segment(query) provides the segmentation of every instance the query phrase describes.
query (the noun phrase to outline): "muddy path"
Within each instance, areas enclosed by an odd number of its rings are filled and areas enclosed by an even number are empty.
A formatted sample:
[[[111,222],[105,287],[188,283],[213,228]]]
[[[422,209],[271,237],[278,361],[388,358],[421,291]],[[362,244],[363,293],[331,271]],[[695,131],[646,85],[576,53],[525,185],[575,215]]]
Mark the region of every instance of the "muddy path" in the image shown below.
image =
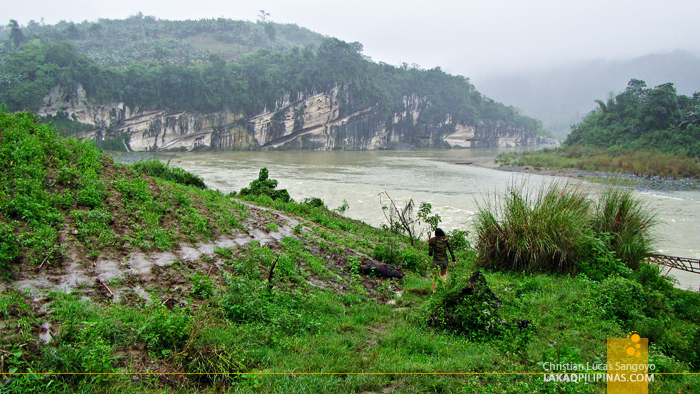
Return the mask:
[[[46,294],[53,291],[71,292],[80,291],[88,296],[101,294],[116,302],[123,298],[135,295],[144,299],[149,299],[150,295],[146,289],[152,285],[173,287],[181,283],[168,283],[162,275],[162,269],[173,264],[182,264],[199,272],[210,272],[219,269],[223,263],[215,253],[215,248],[232,249],[239,248],[252,241],[258,241],[260,245],[275,244],[287,236],[293,236],[293,230],[303,219],[290,216],[283,212],[244,203],[249,213],[243,224],[247,231],[240,230],[236,233],[198,244],[181,244],[172,251],[154,252],[135,251],[120,255],[114,252],[104,252],[95,259],[88,258],[85,250],[73,240],[69,240],[64,259],[59,266],[37,266],[23,265],[15,280],[0,282],[0,290],[14,288],[21,291],[29,289],[36,295]],[[112,290],[110,284],[131,284]],[[270,229],[269,223],[275,223],[277,230]]]

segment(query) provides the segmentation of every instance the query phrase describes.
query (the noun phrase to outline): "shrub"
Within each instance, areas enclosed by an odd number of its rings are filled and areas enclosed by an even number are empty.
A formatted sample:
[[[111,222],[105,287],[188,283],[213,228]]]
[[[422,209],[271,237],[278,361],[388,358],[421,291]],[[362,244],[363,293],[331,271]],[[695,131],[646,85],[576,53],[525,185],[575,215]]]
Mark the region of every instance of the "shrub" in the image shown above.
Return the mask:
[[[666,355],[673,355],[673,358],[688,364],[691,372],[696,372],[700,371],[700,351],[698,351],[697,344],[700,339],[700,329],[693,325],[678,324],[672,327],[664,327],[658,340],[654,341],[654,345],[661,349]]]
[[[579,253],[580,257],[576,262],[576,272],[584,274],[590,279],[597,281],[601,281],[608,277],[615,275],[629,276],[629,270],[626,266],[615,254],[610,245],[610,235],[605,233],[597,235],[588,229],[582,239]]]
[[[131,168],[140,173],[153,177],[155,177],[187,186],[193,186],[202,189],[206,189],[206,186],[203,180],[198,176],[178,167],[170,167],[169,164],[165,164],[154,158],[144,161],[140,161],[131,165]]]
[[[268,245],[260,246],[259,241],[252,241],[245,245],[241,252],[240,257],[235,261],[231,261],[237,273],[251,279],[256,279],[260,277],[259,266],[268,267],[277,256],[272,251]]]
[[[325,207],[325,204],[323,200],[319,198],[313,197],[309,198],[305,198],[303,201],[303,204],[308,206],[317,208],[324,207]]]
[[[287,294],[275,294],[261,281],[249,280],[228,276],[226,280],[228,288],[221,298],[221,303],[227,319],[235,323],[254,324],[264,324],[266,328],[278,329],[289,335],[312,331],[316,331],[320,325],[316,320],[313,313],[303,300]]]
[[[177,307],[171,311],[164,306],[160,305],[153,309],[144,325],[137,330],[139,340],[145,342],[149,351],[159,357],[165,357],[182,348],[190,337],[187,329],[190,323],[190,315],[184,310]]]
[[[14,234],[14,226],[8,223],[0,222],[0,269],[4,268],[17,259],[20,255],[19,241]]]
[[[376,260],[384,262],[391,265],[423,274],[427,271],[430,264],[430,259],[427,253],[427,250],[423,251],[413,246],[405,246],[401,247],[396,241],[392,240],[387,243],[380,243],[376,244],[372,252],[372,257]]]
[[[674,288],[672,279],[661,274],[662,267],[658,265],[643,262],[639,265],[631,277],[644,286],[645,289],[661,291],[665,293],[672,293]],[[691,293],[694,294],[698,293]]]
[[[59,260],[63,246],[58,240],[59,229],[63,227],[64,217],[61,210],[73,206],[76,202],[82,205],[95,207],[101,205],[105,197],[97,179],[103,171],[104,156],[91,142],[59,138],[50,126],[38,124],[39,118],[29,113],[8,114],[0,110],[0,162],[5,163],[0,170],[0,224],[0,266],[4,266],[21,258],[25,261],[38,264],[42,262],[50,264]],[[56,184],[70,188],[62,192],[52,188]]]
[[[695,292],[686,291],[673,288],[669,297],[672,301],[672,307],[676,315],[680,318],[689,320],[700,324],[700,294]],[[699,363],[698,367],[700,367]]]
[[[125,199],[134,201],[140,203],[152,202],[153,198],[149,189],[147,181],[144,179],[135,179],[131,180],[124,178],[112,181],[112,185],[122,194]]]
[[[113,345],[109,344],[105,339],[98,337],[91,339],[88,346],[85,342],[77,344],[63,342],[54,348],[49,348],[44,356],[46,368],[49,370],[65,373],[113,373],[118,371],[114,365],[115,358],[114,354],[115,350]],[[96,380],[98,381],[106,378],[104,376],[96,375],[64,375],[63,378],[74,382],[85,379]]]
[[[350,209],[349,202],[348,204],[347,200],[343,199],[342,204],[332,211],[342,215]]]
[[[405,247],[401,252],[400,257],[401,263],[401,267],[404,269],[410,270],[422,273],[426,271],[428,267],[429,261],[428,256],[426,252],[422,252],[412,247]]]
[[[386,244],[384,243],[377,243],[374,248],[372,254],[373,258],[379,261],[381,261],[394,266],[398,265],[400,261],[402,253],[398,246],[395,242],[390,242]]]
[[[467,238],[469,231],[456,229],[452,231],[446,233],[449,242],[455,252],[461,251],[465,251],[471,249],[471,245]]]
[[[77,236],[82,242],[87,244],[93,238],[103,238],[105,241],[112,238],[113,235],[111,225],[113,221],[112,215],[109,211],[103,210],[93,210],[87,211],[75,210],[70,213],[75,222],[77,230]]]
[[[629,322],[640,322],[646,317],[643,311],[645,307],[646,299],[642,286],[638,283],[632,280],[620,277],[612,277],[604,280],[600,286],[597,295],[598,304],[608,319],[616,320],[624,325]]]
[[[248,188],[242,188],[239,194],[242,196],[249,196],[254,197],[263,196],[267,196],[273,200],[278,200],[284,202],[289,202],[291,199],[286,189],[275,190],[278,184],[277,180],[272,179],[268,179],[268,169],[264,167],[260,170],[258,179],[251,182]]]
[[[214,291],[214,285],[211,278],[205,275],[195,273],[190,279],[193,284],[191,291],[191,295],[196,298],[201,299],[209,299],[213,295]]]
[[[487,339],[499,334],[503,324],[499,314],[501,302],[490,290],[483,275],[477,272],[473,277],[478,279],[469,287],[463,287],[467,282],[466,278],[455,279],[455,275],[451,276],[447,285],[441,288],[426,304],[424,317],[427,324],[431,326],[467,336],[473,339]]]

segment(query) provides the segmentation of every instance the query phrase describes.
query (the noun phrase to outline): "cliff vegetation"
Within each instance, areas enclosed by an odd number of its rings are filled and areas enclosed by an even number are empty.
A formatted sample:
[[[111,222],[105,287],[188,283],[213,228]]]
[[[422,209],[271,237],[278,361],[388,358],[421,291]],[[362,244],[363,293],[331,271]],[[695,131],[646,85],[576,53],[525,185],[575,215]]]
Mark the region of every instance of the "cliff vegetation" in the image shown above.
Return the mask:
[[[50,93],[57,88],[64,93],[65,107],[49,111],[52,120],[58,118],[68,131],[80,131],[81,126],[72,124],[68,108],[84,90],[85,97],[97,106],[118,103],[140,113],[155,110],[164,110],[169,113],[192,111],[200,113],[232,113],[241,116],[243,126],[256,115],[268,111],[282,113],[272,123],[278,122],[287,115],[297,121],[309,110],[310,103],[299,104],[292,115],[281,111],[294,102],[322,93],[331,98],[330,106],[339,118],[358,115],[367,125],[354,127],[368,139],[380,128],[411,134],[411,143],[454,133],[457,126],[470,127],[484,126],[490,130],[500,129],[503,134],[522,133],[527,144],[542,132],[539,121],[520,115],[515,108],[498,103],[480,94],[466,77],[446,74],[439,67],[429,70],[405,64],[399,67],[373,62],[362,54],[362,45],[319,35],[292,25],[282,25],[264,21],[257,23],[227,20],[165,21],[149,17],[136,16],[125,20],[101,20],[95,23],[61,23],[51,26],[32,23],[23,28],[12,20],[5,31],[6,37],[0,56],[0,103],[4,103],[9,111],[29,110],[36,112],[51,106]],[[205,38],[218,44],[246,48],[234,56],[223,54],[212,46],[198,45]],[[483,140],[499,140],[495,132]],[[295,125],[294,132],[304,128],[302,122]],[[116,113],[111,115],[117,122],[123,119]],[[92,124],[103,129],[112,125]],[[441,143],[431,143],[427,146],[442,147]],[[270,132],[274,134],[276,125],[271,124]],[[234,127],[227,123],[220,129]],[[410,121],[410,128],[401,125]]]

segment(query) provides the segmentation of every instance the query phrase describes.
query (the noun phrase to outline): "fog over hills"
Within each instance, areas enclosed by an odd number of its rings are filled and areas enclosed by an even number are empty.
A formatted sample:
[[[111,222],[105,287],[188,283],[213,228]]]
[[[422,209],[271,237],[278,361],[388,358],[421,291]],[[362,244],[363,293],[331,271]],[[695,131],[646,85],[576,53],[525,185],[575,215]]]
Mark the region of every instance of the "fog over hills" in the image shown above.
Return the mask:
[[[679,94],[690,95],[700,90],[700,58],[695,54],[680,50],[667,53],[650,54],[629,60],[610,61],[606,60],[598,60],[572,66],[545,70],[525,72],[502,76],[495,76],[472,80],[478,90],[485,95],[505,104],[517,107],[523,114],[542,120],[545,129],[551,131],[555,136],[562,138],[569,133],[571,125],[580,121],[582,117],[596,107],[595,99],[607,99],[611,93],[616,94],[623,91],[632,78],[644,80],[650,88],[668,82],[673,83]]]

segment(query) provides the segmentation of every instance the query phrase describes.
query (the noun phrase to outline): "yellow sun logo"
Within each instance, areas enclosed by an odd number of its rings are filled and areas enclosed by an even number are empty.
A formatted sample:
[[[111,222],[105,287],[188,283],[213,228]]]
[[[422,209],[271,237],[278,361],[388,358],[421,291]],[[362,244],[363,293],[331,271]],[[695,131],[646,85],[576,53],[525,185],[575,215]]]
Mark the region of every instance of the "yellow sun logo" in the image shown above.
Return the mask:
[[[626,344],[625,351],[627,355],[632,356],[640,357],[641,353],[639,350],[641,346],[639,343],[641,338],[639,334],[636,333],[636,331],[631,331],[626,337],[631,341]]]

